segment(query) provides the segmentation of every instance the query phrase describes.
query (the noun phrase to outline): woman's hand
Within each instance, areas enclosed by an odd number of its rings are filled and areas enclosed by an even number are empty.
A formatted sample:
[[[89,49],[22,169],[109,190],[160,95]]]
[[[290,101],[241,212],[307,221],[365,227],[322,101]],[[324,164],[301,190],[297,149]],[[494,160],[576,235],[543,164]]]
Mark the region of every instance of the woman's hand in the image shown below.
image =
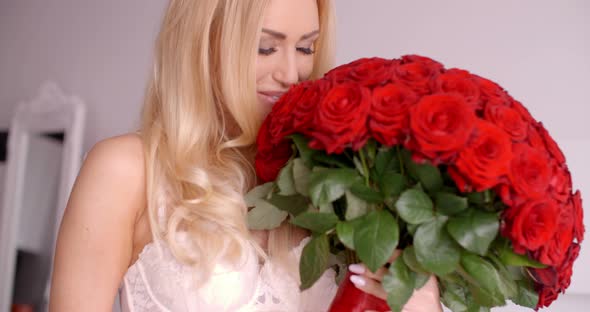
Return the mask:
[[[388,271],[384,266],[374,273],[369,270],[364,264],[354,264],[349,266],[350,272],[355,274],[350,277],[351,281],[358,289],[387,301],[387,294],[381,283],[383,277]],[[402,312],[421,312],[442,311],[442,307],[440,302],[439,291],[436,278],[432,275],[424,286],[414,292],[404,307]],[[389,262],[393,262],[401,254],[401,250],[396,250]]]

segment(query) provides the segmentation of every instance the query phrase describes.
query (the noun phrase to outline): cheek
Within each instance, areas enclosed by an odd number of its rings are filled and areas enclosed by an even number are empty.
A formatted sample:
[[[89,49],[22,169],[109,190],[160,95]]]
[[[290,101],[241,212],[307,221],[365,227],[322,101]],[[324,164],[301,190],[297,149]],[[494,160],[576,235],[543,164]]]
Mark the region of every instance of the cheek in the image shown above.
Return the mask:
[[[265,80],[270,75],[272,67],[272,64],[268,57],[265,58],[261,57],[257,57],[256,62],[256,66],[255,70],[256,72],[256,82],[261,82]]]
[[[304,56],[306,57],[301,57],[298,62],[298,70],[299,76],[301,80],[305,80],[309,79],[312,73],[314,65],[314,58],[311,56]]]

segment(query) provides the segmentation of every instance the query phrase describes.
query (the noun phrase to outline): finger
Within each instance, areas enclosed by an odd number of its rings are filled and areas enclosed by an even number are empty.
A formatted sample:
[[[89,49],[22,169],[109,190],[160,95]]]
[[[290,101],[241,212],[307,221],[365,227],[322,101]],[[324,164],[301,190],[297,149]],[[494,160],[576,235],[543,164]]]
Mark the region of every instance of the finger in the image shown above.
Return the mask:
[[[349,266],[349,271],[355,274],[363,276],[367,278],[376,280],[380,282],[382,281],[383,277],[387,272],[387,268],[383,267],[379,268],[376,272],[371,272],[364,264],[360,263],[361,264],[353,264]]]
[[[392,263],[401,255],[402,251],[403,250],[397,249],[396,248],[392,256],[389,258],[388,263]]]
[[[381,285],[381,283],[373,279],[369,278],[359,275],[351,275],[350,280],[356,287],[366,293],[368,293],[383,300],[386,300],[387,294]]]

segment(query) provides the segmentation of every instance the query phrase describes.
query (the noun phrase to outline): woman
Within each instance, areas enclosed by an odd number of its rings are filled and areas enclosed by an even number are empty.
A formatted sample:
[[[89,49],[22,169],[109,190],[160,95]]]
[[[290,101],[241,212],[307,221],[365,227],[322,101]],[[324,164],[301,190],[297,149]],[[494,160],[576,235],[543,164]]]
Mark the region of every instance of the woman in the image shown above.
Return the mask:
[[[312,289],[302,292],[298,290],[297,262],[306,233],[287,224],[271,232],[249,232],[245,223],[246,208],[242,195],[257,183],[252,165],[255,139],[259,125],[274,103],[291,85],[306,79],[319,77],[331,66],[333,18],[331,1],[325,0],[171,0],[158,37],[154,75],[148,89],[140,132],[100,141],[89,153],[71,195],[59,234],[50,302],[50,311],[109,311],[119,288],[124,311],[325,311],[335,293],[334,272],[329,270]],[[360,274],[353,279],[359,288],[384,298],[379,275],[368,274],[362,265],[352,268]],[[428,311],[440,309],[436,283],[431,281],[430,289],[417,292],[413,300],[424,304]]]

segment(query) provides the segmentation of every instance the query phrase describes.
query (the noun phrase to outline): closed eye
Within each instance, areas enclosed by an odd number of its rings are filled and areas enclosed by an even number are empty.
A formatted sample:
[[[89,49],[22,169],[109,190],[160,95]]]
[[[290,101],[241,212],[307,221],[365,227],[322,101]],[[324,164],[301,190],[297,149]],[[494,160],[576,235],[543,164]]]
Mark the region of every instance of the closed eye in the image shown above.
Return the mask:
[[[315,53],[315,50],[314,50],[310,48],[306,48],[298,47],[300,48],[296,48],[296,50],[306,55],[311,55]]]
[[[267,56],[272,54],[276,52],[277,51],[276,48],[270,48],[266,49],[260,48],[258,50],[258,54]]]

